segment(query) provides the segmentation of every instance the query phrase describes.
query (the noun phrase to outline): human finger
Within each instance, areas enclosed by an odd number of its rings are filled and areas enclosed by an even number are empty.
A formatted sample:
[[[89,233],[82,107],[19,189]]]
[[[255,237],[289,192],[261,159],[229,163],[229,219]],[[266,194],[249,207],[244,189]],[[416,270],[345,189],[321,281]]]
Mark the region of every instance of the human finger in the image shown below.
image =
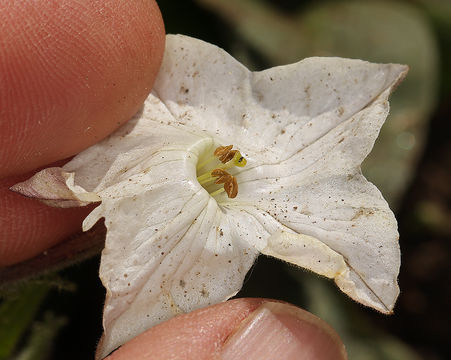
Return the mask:
[[[227,302],[179,316],[150,329],[124,345],[106,359],[111,360],[133,359],[138,360],[152,359],[157,360],[169,359],[202,360],[220,359],[224,360],[233,359],[257,360],[274,359],[289,360],[293,359],[300,360],[347,359],[344,346],[339,337],[329,325],[315,316],[292,305],[260,299],[236,299]]]
[[[61,0],[56,3],[44,0],[32,1],[0,1],[0,80],[0,177],[19,174],[70,156],[99,141],[130,118],[139,108],[150,91],[159,68],[164,46],[164,28],[160,13],[155,1],[116,1],[112,0],[82,1]]]
[[[0,2],[0,140],[0,208],[0,265],[13,264],[33,256],[60,241],[80,228],[81,221],[87,214],[88,209],[51,209],[42,204],[9,192],[8,187],[26,177],[11,177],[76,153],[104,137],[132,116],[139,108],[150,91],[161,61],[164,45],[164,29],[160,13],[155,1],[117,2],[112,0],[92,1],[61,1],[57,4],[41,0],[30,2]]]

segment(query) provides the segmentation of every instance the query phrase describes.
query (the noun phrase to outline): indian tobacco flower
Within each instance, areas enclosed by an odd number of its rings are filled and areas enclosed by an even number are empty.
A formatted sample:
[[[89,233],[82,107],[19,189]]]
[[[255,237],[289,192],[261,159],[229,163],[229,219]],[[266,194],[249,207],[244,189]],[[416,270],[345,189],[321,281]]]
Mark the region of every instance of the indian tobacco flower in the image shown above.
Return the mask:
[[[333,279],[341,290],[357,301],[385,313],[391,313],[398,294],[397,278],[400,262],[396,219],[378,189],[363,177],[360,165],[371,149],[389,110],[388,96],[406,74],[407,66],[392,64],[374,64],[362,61],[337,58],[309,58],[297,63],[252,73],[220,48],[189,37],[168,35],[164,60],[153,91],[146,101],[140,113],[106,139],[81,153],[62,168],[46,169],[31,179],[14,187],[16,191],[42,199],[54,206],[80,206],[93,202],[101,202],[83,222],[84,231],[90,229],[100,218],[104,218],[107,231],[105,248],[102,253],[100,276],[107,290],[104,314],[104,335],[97,356],[103,357],[120,345],[148,328],[177,314],[226,300],[238,292],[245,276],[259,253],[270,255]]]

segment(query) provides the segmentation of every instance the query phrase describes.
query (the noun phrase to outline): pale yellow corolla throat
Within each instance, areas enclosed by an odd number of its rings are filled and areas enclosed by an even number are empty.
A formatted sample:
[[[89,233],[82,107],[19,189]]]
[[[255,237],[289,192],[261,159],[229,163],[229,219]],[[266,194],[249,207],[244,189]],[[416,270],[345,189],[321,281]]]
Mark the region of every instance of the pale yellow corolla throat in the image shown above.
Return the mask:
[[[199,184],[203,186],[213,197],[225,191],[229,198],[235,198],[238,193],[238,184],[235,176],[231,175],[227,170],[236,167],[242,168],[246,165],[247,161],[238,150],[233,150],[233,145],[226,146],[221,146],[217,147],[211,156],[197,166],[198,170],[212,163],[211,169],[197,177]],[[223,188],[210,192],[211,188],[212,187],[208,185],[213,184],[224,184]],[[218,162],[218,160],[223,164],[216,167],[213,163]]]

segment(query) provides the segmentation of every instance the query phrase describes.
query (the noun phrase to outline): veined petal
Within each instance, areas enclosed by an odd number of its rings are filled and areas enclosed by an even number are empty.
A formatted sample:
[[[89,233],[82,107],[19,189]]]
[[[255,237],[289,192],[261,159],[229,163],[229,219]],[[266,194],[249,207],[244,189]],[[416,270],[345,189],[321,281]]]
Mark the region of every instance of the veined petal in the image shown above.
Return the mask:
[[[239,135],[238,129],[246,132],[246,127],[241,125],[244,104],[251,95],[250,80],[250,71],[226,52],[218,47],[200,40],[180,35],[167,35],[166,42],[166,48],[159,74],[154,85],[154,90],[174,116],[177,121],[173,125],[185,128],[189,131],[203,131],[219,139],[231,139]]]
[[[198,308],[223,301],[231,297],[241,288],[244,277],[259,251],[247,242],[233,221],[229,221],[231,211],[227,217],[196,179],[196,163],[203,148],[212,146],[213,138],[176,128],[171,125],[172,116],[163,103],[150,94],[141,113],[108,138],[83,152],[66,165],[64,169],[76,174],[77,184],[98,194],[103,202],[84,220],[83,229],[87,230],[104,216],[107,229],[105,248],[102,253],[100,276],[107,291],[104,313],[104,334],[97,356],[102,357],[146,329],[181,312],[188,312]]]
[[[106,247],[103,252],[100,273],[107,290],[107,294],[104,315],[104,335],[98,350],[98,356],[103,357],[120,345],[152,326],[175,315],[226,300],[235,294],[241,288],[245,275],[259,252],[239,236],[215,201],[204,190],[193,194],[187,189],[180,189],[185,191],[174,191],[174,186],[168,184],[152,190],[135,199],[125,198],[112,202],[105,202],[103,213],[108,230]]]
[[[175,128],[171,124],[174,120],[172,115],[161,101],[151,93],[140,112],[124,125],[104,140],[90,147],[78,155],[63,167],[66,172],[76,172],[76,183],[88,191],[95,192],[99,194],[117,184],[122,183],[121,191],[129,191],[136,194],[136,187],[162,181],[166,178],[179,179],[196,178],[192,172],[197,160],[194,155],[188,151],[191,146],[205,137]],[[162,179],[158,180],[154,177],[146,180],[142,177],[155,167],[173,161],[181,161],[185,166],[181,169],[176,166],[168,166],[167,172],[161,174]],[[191,171],[188,177],[185,171]],[[119,191],[118,196],[124,195]]]
[[[26,181],[16,184],[10,189],[28,197],[36,198],[50,206],[63,208],[84,206],[91,203],[100,202],[101,199],[96,193],[89,192],[74,183],[74,173],[69,173],[58,167],[53,167],[42,170]]]
[[[294,64],[276,67],[260,72],[250,72],[222,49],[200,40],[178,35],[167,35],[167,48],[161,70],[155,84],[155,91],[177,120],[174,125],[206,132],[225,143],[233,143],[255,163],[273,163],[283,161],[318,140],[328,132],[366,107],[387,89],[400,81],[407,70],[406,66],[395,64],[374,64],[359,60],[335,58],[308,58]]]
[[[267,245],[262,251],[262,253],[301,266],[318,274],[331,278],[336,278],[342,276],[342,274],[349,271],[343,257],[322,242],[315,238],[310,236],[286,231],[280,231],[272,234],[268,239]]]
[[[393,87],[400,82],[407,72],[407,66],[395,64],[375,64],[360,60],[336,58],[320,58],[314,57],[305,59],[297,63],[273,68],[260,72],[253,73],[251,85],[253,94],[257,97],[258,112],[251,114],[260,130],[256,135],[265,157],[264,163],[272,163],[285,160],[320,140],[327,133],[370,105],[388,89]],[[385,119],[386,115],[382,114],[381,118]],[[291,91],[285,89],[296,89]]]
[[[261,238],[267,234],[260,228],[254,230],[247,227],[245,214],[234,216],[234,211],[225,214],[196,180],[196,166],[199,154],[205,147],[210,148],[215,140],[201,133],[189,132],[171,125],[174,119],[163,103],[150,94],[141,113],[108,138],[83,152],[63,167],[74,175],[78,185],[95,192],[103,201],[84,221],[82,229],[87,230],[104,216],[107,229],[105,248],[102,253],[100,276],[107,291],[104,313],[104,334],[97,356],[102,357],[146,329],[181,312],[186,312],[228,299],[240,289],[244,278],[258,253],[257,247],[249,244],[241,229],[258,234]]]
[[[315,142],[281,163],[252,168],[237,175],[240,183],[240,197],[229,205],[239,207],[243,204],[255,203],[255,213],[266,213],[292,232],[302,236],[307,235],[328,246],[330,250],[342,257],[332,257],[336,265],[344,261],[348,271],[340,271],[333,275],[339,287],[355,300],[386,313],[391,312],[399,292],[397,281],[400,263],[397,226],[395,218],[379,191],[361,175],[360,164],[371,149],[388,112],[388,96],[397,79],[395,78],[392,84],[367,107],[329,131]],[[281,243],[287,244],[287,238],[276,238],[262,251],[321,273],[321,267],[316,269],[301,260],[303,245],[310,246],[316,251],[322,248],[313,242],[304,243],[302,237],[290,237],[294,253],[289,258],[280,251]]]

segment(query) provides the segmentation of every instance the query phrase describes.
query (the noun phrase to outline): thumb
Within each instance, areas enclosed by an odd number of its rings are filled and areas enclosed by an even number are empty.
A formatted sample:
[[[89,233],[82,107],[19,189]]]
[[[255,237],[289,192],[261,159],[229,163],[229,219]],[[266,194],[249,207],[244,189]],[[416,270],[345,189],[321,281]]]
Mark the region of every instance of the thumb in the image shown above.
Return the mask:
[[[339,337],[331,327],[319,318],[293,305],[261,299],[237,299],[179,316],[152,328],[127,343],[106,359],[111,360],[135,359],[139,360],[150,359],[158,360],[169,359],[224,359],[249,360],[280,359],[285,360],[298,359],[348,359],[344,347]]]

